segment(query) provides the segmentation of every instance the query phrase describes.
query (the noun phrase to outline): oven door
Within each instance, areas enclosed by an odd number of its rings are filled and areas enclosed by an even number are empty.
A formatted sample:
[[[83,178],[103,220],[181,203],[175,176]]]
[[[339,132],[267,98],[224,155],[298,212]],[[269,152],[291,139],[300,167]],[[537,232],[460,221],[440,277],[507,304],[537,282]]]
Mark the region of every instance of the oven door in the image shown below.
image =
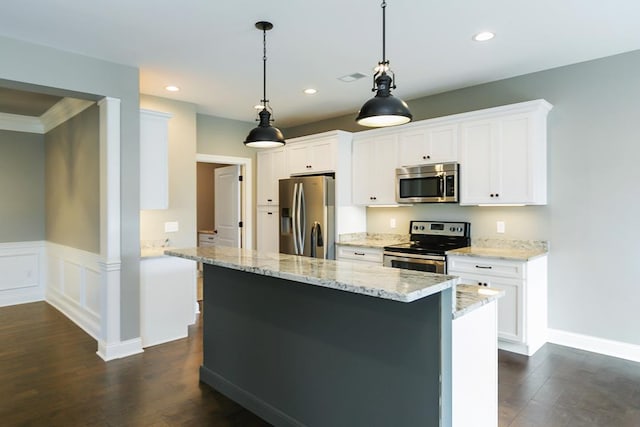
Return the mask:
[[[435,256],[429,256],[409,254],[403,254],[395,252],[383,252],[383,265],[387,267],[399,268],[413,270],[435,273],[444,274],[446,273],[446,261],[445,257]]]

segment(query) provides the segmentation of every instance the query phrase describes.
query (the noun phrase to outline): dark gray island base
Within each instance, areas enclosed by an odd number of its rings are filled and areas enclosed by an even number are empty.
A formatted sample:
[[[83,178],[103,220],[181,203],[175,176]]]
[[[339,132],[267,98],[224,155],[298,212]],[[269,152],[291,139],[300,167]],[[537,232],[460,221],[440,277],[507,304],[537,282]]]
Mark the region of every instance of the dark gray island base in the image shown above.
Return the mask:
[[[395,426],[451,426],[451,351],[452,285],[409,303],[302,283],[268,274],[204,263],[203,361],[199,379],[276,426]],[[384,267],[377,267],[369,272],[374,276]]]

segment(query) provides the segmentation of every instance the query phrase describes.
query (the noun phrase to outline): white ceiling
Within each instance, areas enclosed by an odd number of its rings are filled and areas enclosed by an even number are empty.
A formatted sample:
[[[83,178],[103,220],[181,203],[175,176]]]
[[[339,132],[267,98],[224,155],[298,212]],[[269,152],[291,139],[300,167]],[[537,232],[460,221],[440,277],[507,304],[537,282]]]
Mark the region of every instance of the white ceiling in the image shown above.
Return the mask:
[[[262,33],[253,27],[256,21],[269,20],[275,28],[267,34],[267,95],[273,108],[277,126],[286,127],[349,113],[355,113],[370,96],[372,69],[381,58],[381,0],[331,0],[317,1],[287,0],[240,0],[223,2],[219,0],[67,0],[61,1],[15,0],[3,3],[0,19],[0,35],[50,46],[140,68],[140,92],[198,104],[198,112],[250,122],[256,117],[253,107],[262,96]],[[396,95],[406,100],[453,89],[640,49],[640,1],[634,0],[447,0],[387,0],[387,56],[397,77]],[[494,40],[484,43],[472,42],[471,35],[482,30],[491,30],[498,34]],[[351,83],[341,82],[336,78],[356,72],[367,74],[367,78]],[[182,90],[175,95],[164,90],[166,84],[177,84]],[[315,96],[304,95],[302,90],[310,85],[319,90]]]

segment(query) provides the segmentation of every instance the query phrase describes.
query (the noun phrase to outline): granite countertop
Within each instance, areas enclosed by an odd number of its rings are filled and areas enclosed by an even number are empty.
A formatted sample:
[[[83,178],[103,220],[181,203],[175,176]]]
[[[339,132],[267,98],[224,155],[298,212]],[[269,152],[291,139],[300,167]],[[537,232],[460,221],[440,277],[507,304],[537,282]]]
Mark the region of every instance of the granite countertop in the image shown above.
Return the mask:
[[[168,247],[152,247],[148,248],[142,248],[141,251],[140,258],[142,259],[157,258],[165,257],[165,250],[170,249],[172,249]]]
[[[166,254],[204,263],[288,280],[380,298],[409,303],[456,286],[458,277],[409,270],[367,265],[356,263],[319,259],[276,253],[258,252],[253,250],[225,247],[200,247],[196,248],[166,250]]]
[[[408,234],[394,234],[372,233],[353,233],[347,234],[340,235],[336,245],[374,248],[382,248],[386,246],[408,242],[410,238]]]
[[[456,287],[456,307],[453,313],[453,319],[459,318],[480,307],[504,296],[505,292],[500,290],[473,285],[468,285],[458,284]]]
[[[528,261],[547,254],[547,251],[542,249],[530,249],[508,248],[495,248],[470,246],[464,248],[452,250],[446,252],[447,255],[453,255],[475,257],[485,257],[505,260],[522,261]]]

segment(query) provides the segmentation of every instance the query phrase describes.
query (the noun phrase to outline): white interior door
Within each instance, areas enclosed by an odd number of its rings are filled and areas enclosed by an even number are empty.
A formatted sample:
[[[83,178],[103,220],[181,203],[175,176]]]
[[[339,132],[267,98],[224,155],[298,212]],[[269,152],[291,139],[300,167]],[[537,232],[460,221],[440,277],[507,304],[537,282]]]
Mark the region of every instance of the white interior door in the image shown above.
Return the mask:
[[[221,246],[240,247],[241,238],[240,215],[241,215],[240,196],[240,165],[233,165],[215,169],[215,204],[214,208],[215,212],[215,229],[217,232],[216,243]]]

